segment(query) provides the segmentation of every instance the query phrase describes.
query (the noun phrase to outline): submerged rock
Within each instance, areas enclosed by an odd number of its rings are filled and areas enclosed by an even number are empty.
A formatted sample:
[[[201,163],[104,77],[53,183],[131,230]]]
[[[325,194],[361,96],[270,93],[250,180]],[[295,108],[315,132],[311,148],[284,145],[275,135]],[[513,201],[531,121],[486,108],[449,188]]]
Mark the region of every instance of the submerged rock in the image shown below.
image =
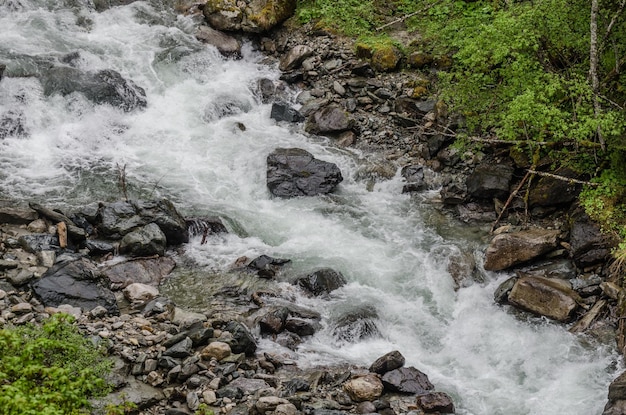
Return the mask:
[[[130,111],[147,105],[146,95],[144,89],[125,79],[118,72],[111,70],[102,70],[95,72],[87,72],[71,67],[56,67],[48,70],[42,76],[42,82],[45,96],[56,94],[66,95],[76,92],[83,94],[87,99],[97,104],[108,104],[120,108],[125,111]]]

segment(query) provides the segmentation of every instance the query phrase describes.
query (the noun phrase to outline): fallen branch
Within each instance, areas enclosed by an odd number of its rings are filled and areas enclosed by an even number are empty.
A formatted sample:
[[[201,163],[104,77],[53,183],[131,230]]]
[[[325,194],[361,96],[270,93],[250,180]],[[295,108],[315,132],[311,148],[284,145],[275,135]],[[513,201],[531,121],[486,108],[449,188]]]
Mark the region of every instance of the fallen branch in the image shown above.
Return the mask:
[[[378,31],[382,30],[382,29],[393,25],[397,23],[403,22],[408,19],[412,17],[425,12],[436,5],[442,1],[443,0],[439,0],[427,6],[422,9],[412,13],[406,15],[391,22],[376,28],[375,30]]]
[[[532,174],[534,174],[545,177],[549,177],[557,180],[564,181],[571,183],[573,183],[591,186],[599,186],[599,183],[595,183],[587,181],[584,181],[576,179],[558,175],[550,173],[536,171],[536,170],[529,169],[528,172]]]
[[[512,201],[524,184],[530,175],[532,174],[530,170],[529,170],[515,190],[510,194],[507,200],[503,206],[499,214],[490,231],[490,233],[493,233],[496,227],[504,213]]]

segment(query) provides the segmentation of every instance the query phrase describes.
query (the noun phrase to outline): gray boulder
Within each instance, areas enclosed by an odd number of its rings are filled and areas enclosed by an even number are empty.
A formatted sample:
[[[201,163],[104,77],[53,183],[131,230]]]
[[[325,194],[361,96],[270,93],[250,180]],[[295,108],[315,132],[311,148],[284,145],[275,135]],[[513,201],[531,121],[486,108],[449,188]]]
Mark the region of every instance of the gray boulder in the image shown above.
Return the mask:
[[[313,112],[308,118],[305,125],[305,130],[310,133],[315,134],[330,134],[339,133],[351,129],[354,123],[354,121],[343,108],[335,104],[332,104]]]
[[[87,72],[71,67],[54,67],[43,73],[41,81],[44,89],[44,95],[49,96],[55,94],[68,95],[75,92],[81,93],[89,100],[97,104],[108,104],[120,108],[125,111],[130,111],[147,105],[146,97],[144,89],[125,79],[118,72],[111,70],[102,70],[95,72]]]
[[[598,224],[592,221],[586,214],[581,211],[577,211],[572,216],[570,222],[570,238],[571,254],[576,264],[582,268],[604,262],[610,257],[611,251],[611,247],[614,246],[610,238],[607,234],[602,232]]]
[[[168,257],[160,257],[152,259],[131,260],[113,265],[105,268],[102,271],[103,276],[109,280],[113,289],[122,289],[133,283],[143,283],[157,287],[164,278],[174,269],[175,265],[174,260]]]
[[[296,280],[296,284],[303,288],[310,293],[316,296],[330,293],[330,292],[339,288],[346,284],[346,281],[342,274],[330,268],[322,268]]]
[[[403,367],[388,372],[383,375],[382,380],[385,387],[386,391],[414,394],[422,394],[426,393],[434,388],[427,375],[413,367]]]
[[[536,229],[530,229],[528,230],[512,233],[503,233],[495,236],[491,242],[485,253],[485,258],[484,269],[491,271],[497,271],[506,269],[514,265],[520,264],[539,257],[544,254],[556,248],[560,232],[558,230]]]
[[[62,304],[69,304],[75,307],[79,307],[85,311],[89,311],[99,306],[103,306],[109,314],[120,314],[115,296],[107,286],[106,281],[98,274],[96,265],[85,257],[76,260],[59,262],[45,272],[43,276],[31,284],[32,290],[44,306],[57,307]]]
[[[290,71],[299,68],[305,59],[306,59],[314,54],[314,50],[310,47],[305,45],[297,45],[288,51],[281,59],[279,66],[280,71]]]
[[[571,203],[576,200],[582,188],[581,184],[549,177],[540,177],[532,187],[529,193],[529,205],[532,207],[540,206],[544,207],[549,206],[557,206]],[[558,175],[569,178],[578,178],[579,174],[568,168],[562,168],[554,172]]]
[[[166,244],[166,239],[165,235],[161,230],[158,225],[151,223],[125,235],[121,240],[119,249],[121,254],[127,254],[132,257],[146,257],[155,255],[164,256]]]
[[[396,369],[402,368],[405,362],[404,357],[399,351],[395,350],[384,355],[380,357],[370,366],[369,371],[374,373],[383,374]]]
[[[467,190],[470,197],[480,199],[506,198],[509,194],[509,190],[513,175],[513,168],[509,166],[505,165],[489,163],[485,163],[478,166],[471,175],[467,178]]]
[[[205,25],[203,25],[198,27],[196,34],[196,38],[202,42],[216,47],[221,54],[227,57],[233,56],[238,57],[241,55],[241,43],[235,38],[222,32]]]
[[[271,118],[277,121],[284,121],[288,122],[293,123],[304,121],[304,117],[295,109],[290,106],[284,102],[276,102],[272,104],[270,118]]]
[[[331,193],[343,179],[341,172],[335,164],[316,159],[313,155],[303,149],[293,148],[278,148],[267,157],[267,185],[271,193],[275,196],[287,198],[302,196],[310,196]]]
[[[578,308],[578,304],[582,301],[579,295],[571,289],[571,285],[567,281],[540,277],[522,277],[517,280],[508,296],[509,303],[515,306],[538,315],[545,316],[551,319],[563,322],[570,320],[573,314]]]
[[[255,339],[246,326],[236,321],[231,321],[223,328],[234,336],[233,337],[230,343],[231,349],[233,353],[244,353],[249,356],[254,355],[257,347]]]

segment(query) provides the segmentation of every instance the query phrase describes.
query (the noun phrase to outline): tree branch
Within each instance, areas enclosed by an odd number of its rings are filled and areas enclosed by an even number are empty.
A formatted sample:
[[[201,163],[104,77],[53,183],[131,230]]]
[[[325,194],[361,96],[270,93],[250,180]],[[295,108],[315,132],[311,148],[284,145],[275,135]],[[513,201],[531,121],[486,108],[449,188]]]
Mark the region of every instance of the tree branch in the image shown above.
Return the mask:
[[[437,0],[437,1],[415,12],[406,15],[393,21],[376,28],[375,30],[378,31],[382,30],[382,29],[404,21],[414,16],[425,12],[436,5],[442,1],[443,0]]]

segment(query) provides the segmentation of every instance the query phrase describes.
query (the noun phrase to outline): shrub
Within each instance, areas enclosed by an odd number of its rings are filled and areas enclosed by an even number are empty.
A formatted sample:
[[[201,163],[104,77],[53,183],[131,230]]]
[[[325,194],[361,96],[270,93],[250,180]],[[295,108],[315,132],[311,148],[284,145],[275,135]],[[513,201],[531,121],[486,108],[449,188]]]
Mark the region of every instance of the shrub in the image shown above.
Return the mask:
[[[105,395],[110,390],[104,379],[104,375],[110,370],[112,363],[106,357],[104,348],[96,345],[81,334],[73,323],[73,317],[65,314],[57,314],[48,319],[39,327],[32,325],[16,327],[6,327],[0,330],[0,413],[7,415],[69,415],[87,413],[90,397]]]

